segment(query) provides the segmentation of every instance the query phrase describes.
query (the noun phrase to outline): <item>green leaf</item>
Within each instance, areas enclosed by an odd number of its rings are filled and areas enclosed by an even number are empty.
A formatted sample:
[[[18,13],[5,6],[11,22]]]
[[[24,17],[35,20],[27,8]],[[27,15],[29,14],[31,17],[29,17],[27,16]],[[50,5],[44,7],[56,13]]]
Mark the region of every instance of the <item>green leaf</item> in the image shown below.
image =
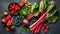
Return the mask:
[[[58,17],[56,16],[52,16],[47,19],[48,21],[48,23],[55,23],[57,21]]]
[[[24,32],[26,32],[26,27],[23,27],[22,30]]]
[[[55,6],[55,2],[53,1],[51,1],[47,4],[49,5],[47,9],[48,12],[52,10],[51,9]]]
[[[47,14],[47,17],[50,17],[56,14],[57,10],[58,9],[55,9],[51,11]]]
[[[38,4],[36,2],[32,5],[31,10],[32,14],[34,12],[32,11],[38,7]]]
[[[47,1],[46,0],[42,0],[44,1],[44,10],[48,9],[47,8]]]
[[[42,12],[43,12],[44,8],[44,2],[45,1],[41,0],[39,4],[39,11]]]
[[[28,7],[24,5],[19,12],[19,15],[26,17],[29,13],[30,12],[30,8],[28,8]]]
[[[27,28],[27,31],[30,32],[30,30],[31,29]]]
[[[34,12],[34,16],[39,16],[40,12],[38,10],[35,14]]]

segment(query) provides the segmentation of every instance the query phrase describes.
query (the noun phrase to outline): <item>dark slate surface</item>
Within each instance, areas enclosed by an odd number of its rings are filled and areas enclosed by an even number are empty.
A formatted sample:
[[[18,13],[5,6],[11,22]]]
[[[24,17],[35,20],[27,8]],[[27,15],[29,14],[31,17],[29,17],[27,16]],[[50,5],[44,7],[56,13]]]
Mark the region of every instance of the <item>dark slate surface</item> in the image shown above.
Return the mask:
[[[49,24],[50,28],[47,33],[45,33],[41,30],[42,31],[38,34],[60,34],[60,0],[53,0],[56,2],[56,6],[58,10],[57,15],[59,18],[56,24]],[[2,23],[1,25],[1,20],[2,18],[0,16],[0,34],[33,34],[30,32],[23,32],[21,31],[21,27],[16,27],[16,30],[13,32],[6,32],[4,29]],[[0,13],[4,12],[2,11],[8,10],[8,7],[9,3],[13,2],[17,2],[17,3],[21,0],[0,0]],[[36,2],[34,1],[39,2],[38,0],[37,0],[29,0],[32,2]],[[50,1],[52,0],[48,0],[46,1]]]

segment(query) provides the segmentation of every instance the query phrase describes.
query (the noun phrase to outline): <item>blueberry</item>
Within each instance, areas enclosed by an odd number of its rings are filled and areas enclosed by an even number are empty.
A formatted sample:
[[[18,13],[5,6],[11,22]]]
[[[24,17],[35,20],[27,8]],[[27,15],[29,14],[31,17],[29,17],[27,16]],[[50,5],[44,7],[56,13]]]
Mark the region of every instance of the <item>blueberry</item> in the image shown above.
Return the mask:
[[[21,16],[14,16],[15,18],[14,23],[17,27],[18,26],[22,24],[22,20],[23,20]]]

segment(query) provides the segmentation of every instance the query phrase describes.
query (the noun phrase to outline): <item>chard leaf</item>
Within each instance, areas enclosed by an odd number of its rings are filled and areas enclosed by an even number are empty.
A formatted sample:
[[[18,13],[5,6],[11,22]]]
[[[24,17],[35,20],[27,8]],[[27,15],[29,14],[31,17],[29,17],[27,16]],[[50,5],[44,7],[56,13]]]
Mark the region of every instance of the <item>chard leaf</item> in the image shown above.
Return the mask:
[[[33,12],[33,10],[38,7],[38,4],[36,2],[32,5],[31,10],[32,14]]]
[[[55,3],[56,2],[52,1],[47,4],[49,5],[47,9],[48,12],[52,10],[51,9],[55,6]]]
[[[57,21],[58,17],[56,16],[52,16],[47,19],[48,23],[55,23]]]
[[[51,11],[47,14],[47,18],[48,17],[55,15],[57,11],[57,9],[55,9]]]
[[[44,0],[44,10],[48,9],[47,8],[47,2],[48,1]]]
[[[38,10],[35,14],[34,12],[34,16],[38,16],[40,13]]]
[[[41,0],[39,4],[39,11],[42,12],[43,12],[44,8],[44,4],[43,0]]]

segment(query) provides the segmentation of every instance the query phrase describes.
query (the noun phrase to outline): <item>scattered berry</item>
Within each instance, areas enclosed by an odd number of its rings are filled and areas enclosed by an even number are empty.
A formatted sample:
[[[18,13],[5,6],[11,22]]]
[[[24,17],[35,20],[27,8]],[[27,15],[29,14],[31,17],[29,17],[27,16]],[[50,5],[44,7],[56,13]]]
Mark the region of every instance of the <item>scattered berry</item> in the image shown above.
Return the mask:
[[[47,25],[48,24],[44,24],[45,28]]]
[[[26,19],[24,19],[23,22],[24,25],[28,25],[28,20]]]
[[[46,29],[44,28],[46,27],[42,26],[42,30]]]
[[[3,23],[6,23],[6,21],[4,17],[2,20]]]
[[[46,28],[48,29],[49,27],[47,24]]]
[[[12,31],[15,27],[16,26],[11,26]]]
[[[45,29],[44,32],[45,33],[48,31]]]
[[[8,15],[8,12],[6,11],[2,14],[7,15]]]
[[[9,29],[7,26],[5,29],[8,33]]]

